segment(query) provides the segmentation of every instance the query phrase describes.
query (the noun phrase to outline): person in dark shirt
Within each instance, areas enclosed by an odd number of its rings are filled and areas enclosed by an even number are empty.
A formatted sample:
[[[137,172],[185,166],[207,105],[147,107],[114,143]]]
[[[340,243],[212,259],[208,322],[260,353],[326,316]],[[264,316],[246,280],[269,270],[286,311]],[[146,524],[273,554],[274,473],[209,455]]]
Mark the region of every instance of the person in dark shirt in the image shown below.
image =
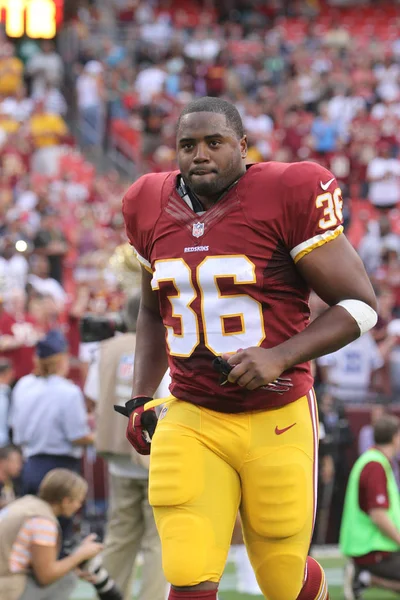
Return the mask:
[[[41,227],[37,233],[34,240],[34,246],[36,251],[48,257],[50,266],[50,271],[49,276],[62,283],[63,260],[64,256],[67,252],[67,242],[59,224],[59,218],[54,210],[49,207],[42,219]]]
[[[19,478],[22,470],[23,462],[21,450],[16,446],[10,445],[0,449],[0,510],[6,506],[20,495],[20,482]]]
[[[374,586],[400,593],[400,502],[397,484],[392,466],[394,460],[400,449],[400,419],[390,415],[384,415],[374,423],[374,440],[375,446],[360,456],[353,467],[348,483],[340,535],[340,547],[344,555],[351,559],[346,566],[344,592],[345,600],[359,600],[365,587]]]

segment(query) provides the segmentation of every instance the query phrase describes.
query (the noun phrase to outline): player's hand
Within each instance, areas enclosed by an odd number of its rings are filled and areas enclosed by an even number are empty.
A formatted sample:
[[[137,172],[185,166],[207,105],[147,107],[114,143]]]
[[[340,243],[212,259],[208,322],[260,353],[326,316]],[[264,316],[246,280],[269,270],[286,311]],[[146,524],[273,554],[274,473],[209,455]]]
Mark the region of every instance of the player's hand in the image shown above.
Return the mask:
[[[282,393],[292,387],[290,379],[280,377],[284,370],[284,366],[281,357],[272,349],[266,349],[258,347],[251,347],[246,349],[240,350],[234,354],[225,354],[221,357],[232,367],[227,380],[249,390],[253,390],[264,387],[271,391],[278,391]],[[282,389],[274,389],[274,386],[280,387]]]
[[[153,399],[149,397],[139,396],[128,401],[123,407],[114,404],[114,410],[123,415],[128,417],[128,423],[126,431],[126,436],[129,442],[139,454],[144,455],[150,454],[151,441],[157,424],[157,416],[154,409],[145,410],[144,405]]]

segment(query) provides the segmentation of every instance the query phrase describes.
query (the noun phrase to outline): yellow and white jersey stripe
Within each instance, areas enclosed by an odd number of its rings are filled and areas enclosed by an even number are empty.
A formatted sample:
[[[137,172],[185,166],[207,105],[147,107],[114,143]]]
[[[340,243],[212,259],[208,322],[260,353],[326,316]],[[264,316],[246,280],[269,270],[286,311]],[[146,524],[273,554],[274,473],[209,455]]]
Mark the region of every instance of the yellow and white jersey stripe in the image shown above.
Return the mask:
[[[307,254],[316,248],[319,247],[328,242],[331,241],[340,235],[343,231],[343,226],[341,225],[336,228],[337,229],[326,231],[311,238],[299,244],[293,248],[290,252],[290,254],[294,262],[296,263]]]

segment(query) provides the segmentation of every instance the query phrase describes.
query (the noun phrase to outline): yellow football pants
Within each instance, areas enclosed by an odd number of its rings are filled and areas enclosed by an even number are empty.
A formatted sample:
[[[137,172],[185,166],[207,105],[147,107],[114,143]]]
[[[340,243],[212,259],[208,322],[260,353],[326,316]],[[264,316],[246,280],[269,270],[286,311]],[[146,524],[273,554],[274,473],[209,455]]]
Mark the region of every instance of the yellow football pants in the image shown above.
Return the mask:
[[[162,545],[163,567],[167,579],[173,586],[193,586],[205,581],[219,582],[225,565],[237,512],[240,507],[246,546],[261,589],[268,600],[295,600],[301,590],[315,516],[318,433],[318,420],[314,392],[285,407],[260,412],[239,414],[222,414],[175,399],[163,411],[152,442],[149,499],[153,509]]]

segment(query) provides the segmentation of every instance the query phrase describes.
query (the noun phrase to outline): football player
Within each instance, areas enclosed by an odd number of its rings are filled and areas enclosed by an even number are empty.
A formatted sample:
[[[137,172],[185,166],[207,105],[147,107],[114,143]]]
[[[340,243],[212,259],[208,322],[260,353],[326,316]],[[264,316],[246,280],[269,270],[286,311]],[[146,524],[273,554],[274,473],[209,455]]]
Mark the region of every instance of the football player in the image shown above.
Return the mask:
[[[241,514],[246,546],[261,590],[269,600],[325,600],[329,596],[324,572],[316,561],[307,556],[315,518],[318,429],[317,413],[308,360],[341,348],[374,326],[377,320],[375,295],[361,261],[343,233],[341,193],[333,174],[312,161],[292,164],[272,162],[246,166],[246,138],[238,111],[233,105],[219,98],[199,98],[184,107],[177,126],[177,152],[179,171],[145,175],[133,184],[124,197],[123,210],[128,236],[142,265],[142,300],[137,331],[133,394],[123,411],[129,418],[127,436],[138,452],[149,453],[151,436],[150,498],[163,548],[163,567],[171,588],[169,600],[216,600],[219,581],[223,572],[238,508]],[[171,401],[164,406],[158,424],[151,399],[168,365],[171,373]],[[312,288],[330,307],[310,324],[308,298]]]

